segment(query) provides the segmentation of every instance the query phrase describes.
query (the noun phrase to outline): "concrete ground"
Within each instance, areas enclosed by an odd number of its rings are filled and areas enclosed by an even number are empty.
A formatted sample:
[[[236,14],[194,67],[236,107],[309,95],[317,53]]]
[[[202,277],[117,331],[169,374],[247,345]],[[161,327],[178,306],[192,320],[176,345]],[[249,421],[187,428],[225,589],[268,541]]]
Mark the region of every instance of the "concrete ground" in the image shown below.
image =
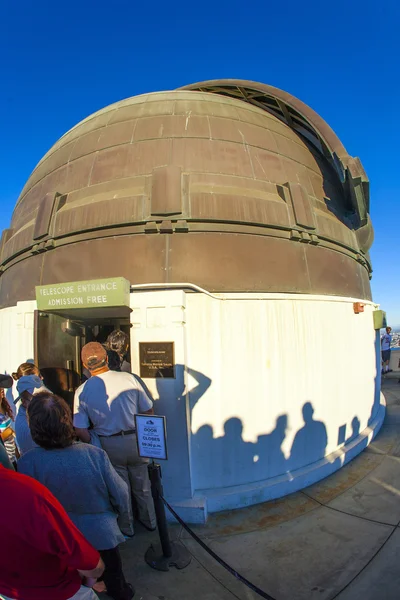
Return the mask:
[[[387,414],[385,422],[375,441],[359,456],[338,472],[319,483],[285,498],[245,509],[211,515],[207,525],[193,527],[196,533],[221,557],[244,576],[276,600],[345,600],[400,599],[400,387],[397,376],[390,374],[383,380],[382,389],[387,401]],[[192,555],[192,564],[180,571],[174,568],[167,572],[153,571],[144,561],[144,554],[150,543],[158,540],[157,534],[137,530],[135,538],[121,547],[126,577],[137,589],[136,600],[174,600],[178,599],[201,600],[254,600],[260,597],[237,580],[204,551],[180,526],[171,526],[171,537],[180,540]]]

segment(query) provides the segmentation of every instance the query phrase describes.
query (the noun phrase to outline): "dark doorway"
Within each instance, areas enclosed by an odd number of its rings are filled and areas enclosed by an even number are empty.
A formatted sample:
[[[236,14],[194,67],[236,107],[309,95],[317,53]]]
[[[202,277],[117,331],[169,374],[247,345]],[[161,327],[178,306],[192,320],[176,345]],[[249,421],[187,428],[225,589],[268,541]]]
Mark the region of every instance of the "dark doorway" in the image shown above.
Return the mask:
[[[102,316],[94,310],[82,319],[72,314],[58,314],[51,312],[35,311],[35,363],[39,368],[43,377],[45,385],[54,393],[62,397],[72,409],[75,390],[83,381],[83,369],[80,358],[82,346],[91,341],[97,341],[102,344],[106,342],[108,335],[115,329],[120,329],[130,336],[130,325],[129,318],[126,314],[121,314],[120,318],[116,315],[111,318]],[[130,355],[126,358],[130,363]]]

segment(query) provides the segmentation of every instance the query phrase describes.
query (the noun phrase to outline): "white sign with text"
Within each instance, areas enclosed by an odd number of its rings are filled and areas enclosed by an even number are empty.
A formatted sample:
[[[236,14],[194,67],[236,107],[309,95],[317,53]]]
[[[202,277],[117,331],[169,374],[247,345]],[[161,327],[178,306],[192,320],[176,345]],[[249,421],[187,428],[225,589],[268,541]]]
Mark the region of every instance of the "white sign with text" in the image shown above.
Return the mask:
[[[139,456],[145,458],[149,458],[167,460],[166,430],[166,418],[163,416],[158,416],[146,414],[136,414],[135,416],[137,440]]]

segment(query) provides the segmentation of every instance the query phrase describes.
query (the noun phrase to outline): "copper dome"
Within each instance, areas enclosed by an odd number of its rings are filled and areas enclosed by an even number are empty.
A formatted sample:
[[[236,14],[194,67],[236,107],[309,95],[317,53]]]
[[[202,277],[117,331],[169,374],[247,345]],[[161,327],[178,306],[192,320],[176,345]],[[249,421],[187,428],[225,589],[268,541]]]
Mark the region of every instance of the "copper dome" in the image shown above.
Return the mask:
[[[124,276],[133,283],[191,282],[212,291],[291,292],[338,295],[368,299],[370,295],[368,251],[373,239],[369,215],[368,180],[359,161],[349,156],[332,130],[313,110],[283,91],[252,82],[224,80],[200,83],[181,90],[143,95],[118,102],[88,117],[59,139],[34,169],[19,198],[9,228],[2,233],[1,252],[0,306],[10,306],[21,300],[34,299],[34,285],[110,276]]]

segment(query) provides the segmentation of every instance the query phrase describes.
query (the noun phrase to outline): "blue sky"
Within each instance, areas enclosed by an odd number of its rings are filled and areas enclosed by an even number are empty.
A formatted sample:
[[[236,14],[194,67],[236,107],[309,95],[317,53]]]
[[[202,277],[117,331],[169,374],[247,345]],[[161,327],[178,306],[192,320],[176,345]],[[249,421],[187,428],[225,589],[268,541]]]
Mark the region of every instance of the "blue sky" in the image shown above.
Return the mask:
[[[86,116],[112,102],[141,93],[174,88],[188,83],[215,78],[243,78],[267,83],[291,92],[319,112],[340,137],[350,154],[360,157],[371,181],[371,214],[375,230],[375,242],[372,250],[374,299],[385,309],[392,324],[400,324],[400,269],[397,255],[400,209],[399,145],[400,131],[398,112],[400,86],[398,29],[400,6],[396,0],[348,0],[295,2],[220,0],[196,2],[177,0],[173,3],[126,0],[70,0],[66,3],[43,0],[3,0],[0,7],[0,50],[1,72],[0,117],[0,173],[1,229],[8,226],[16,200],[30,173],[42,156],[62,134]]]

